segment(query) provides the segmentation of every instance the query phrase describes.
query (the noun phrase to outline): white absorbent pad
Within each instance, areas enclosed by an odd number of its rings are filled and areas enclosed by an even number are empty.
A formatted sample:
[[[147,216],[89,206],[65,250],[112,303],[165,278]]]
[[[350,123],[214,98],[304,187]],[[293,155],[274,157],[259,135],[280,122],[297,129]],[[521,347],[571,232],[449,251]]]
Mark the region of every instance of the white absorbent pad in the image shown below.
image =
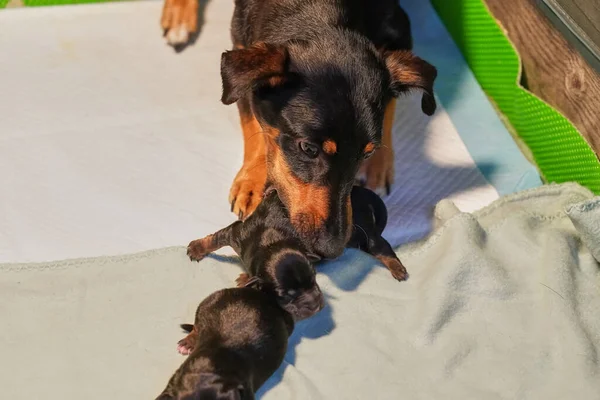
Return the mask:
[[[234,220],[227,201],[230,184],[242,161],[242,139],[236,107],[221,105],[220,54],[231,47],[229,29],[234,0],[213,0],[207,3],[201,35],[195,44],[178,55],[162,41],[159,22],[162,3],[156,1],[4,10],[0,12],[0,92],[0,188],[0,261],[41,261],[142,251],[159,247],[185,244],[195,237],[215,231]],[[438,67],[440,73],[436,85],[439,109],[431,119],[419,111],[419,94],[399,100],[394,129],[394,146],[396,153],[396,179],[391,196],[386,199],[391,217],[385,235],[395,245],[422,237],[430,230],[431,211],[436,201],[450,196],[464,212],[478,209],[504,193],[540,184],[534,168],[526,162],[491,107],[429,3],[415,0],[402,2],[413,20],[415,51]]]

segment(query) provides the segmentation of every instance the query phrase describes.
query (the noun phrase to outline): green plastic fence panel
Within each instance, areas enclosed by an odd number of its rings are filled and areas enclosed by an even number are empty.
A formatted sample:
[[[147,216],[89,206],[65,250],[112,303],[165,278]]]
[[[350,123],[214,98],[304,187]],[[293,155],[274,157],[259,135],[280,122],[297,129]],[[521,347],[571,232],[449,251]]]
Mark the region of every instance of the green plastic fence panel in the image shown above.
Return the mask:
[[[492,16],[482,0],[431,0],[439,15],[462,52],[466,60],[481,86],[497,105],[501,112],[506,116],[517,133],[530,149],[541,172],[547,181],[560,183],[574,180],[587,188],[600,195],[600,162],[590,147],[577,130],[567,119],[554,109],[519,85],[521,73],[521,63],[517,53]]]
[[[30,7],[42,6],[63,5],[83,4],[96,3],[127,1],[128,0],[22,0],[23,5]],[[0,0],[0,9],[5,8],[10,0]]]
[[[95,3],[113,2],[118,1],[124,1],[122,0],[23,0],[24,5],[31,7],[39,6],[62,5],[84,4]]]

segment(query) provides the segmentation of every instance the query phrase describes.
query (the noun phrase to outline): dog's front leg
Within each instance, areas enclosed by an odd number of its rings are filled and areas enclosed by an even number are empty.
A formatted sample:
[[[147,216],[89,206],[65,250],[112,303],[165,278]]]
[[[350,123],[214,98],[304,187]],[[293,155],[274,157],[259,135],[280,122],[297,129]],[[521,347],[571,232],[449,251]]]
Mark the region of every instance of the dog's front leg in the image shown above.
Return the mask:
[[[185,44],[189,41],[191,35],[197,31],[199,0],[165,0],[161,20],[161,25],[163,29],[164,35],[168,43],[173,46],[181,46]]]
[[[265,135],[259,123],[252,112],[246,99],[241,99],[237,102],[239,111],[244,140],[244,155],[243,164],[236,176],[230,190],[229,201],[231,205],[231,211],[242,220],[252,214],[261,201],[265,187],[267,174],[266,142]]]
[[[357,181],[381,196],[389,194],[394,180],[394,157],[392,131],[394,119],[396,100],[393,98],[388,104],[385,110],[381,146],[371,157],[364,161],[357,175]]]

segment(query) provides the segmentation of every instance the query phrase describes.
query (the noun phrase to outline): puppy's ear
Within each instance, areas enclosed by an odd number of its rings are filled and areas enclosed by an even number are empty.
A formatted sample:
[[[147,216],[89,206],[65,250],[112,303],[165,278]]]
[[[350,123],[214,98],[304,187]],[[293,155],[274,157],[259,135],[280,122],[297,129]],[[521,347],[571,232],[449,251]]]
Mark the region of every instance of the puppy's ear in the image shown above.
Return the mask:
[[[223,89],[221,101],[225,104],[232,104],[245,95],[256,88],[268,86],[273,87],[280,85],[285,81],[285,74],[288,62],[288,53],[286,47],[264,43],[258,43],[249,48],[229,51],[223,53],[221,59],[221,73]]]
[[[436,68],[427,62],[416,56],[411,51],[385,51],[383,55],[387,68],[391,76],[391,88],[394,98],[413,89],[419,89],[423,91],[421,107],[423,112],[428,115],[432,115],[436,108],[436,104],[433,91],[433,87],[434,81],[437,76],[437,72]]]

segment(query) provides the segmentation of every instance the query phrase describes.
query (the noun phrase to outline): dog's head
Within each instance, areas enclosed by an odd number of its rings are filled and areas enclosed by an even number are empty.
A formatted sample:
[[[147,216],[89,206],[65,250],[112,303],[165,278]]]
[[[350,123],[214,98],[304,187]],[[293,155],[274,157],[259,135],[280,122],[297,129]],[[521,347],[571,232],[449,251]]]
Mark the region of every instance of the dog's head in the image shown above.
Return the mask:
[[[314,267],[308,257],[298,251],[293,250],[284,249],[274,253],[268,262],[266,270],[268,275],[270,283],[262,287],[269,288],[275,295],[280,306],[290,314],[296,322],[310,317],[320,311],[324,306],[324,297],[316,281],[316,273]]]
[[[255,398],[253,391],[245,385],[232,381],[226,379],[214,373],[200,373],[192,379],[187,379],[182,382],[182,387],[178,388],[170,386],[155,400],[254,400]]]
[[[252,111],[260,123],[268,140],[268,176],[289,212],[291,221],[307,243],[322,258],[335,258],[341,253],[351,233],[352,210],[350,204],[350,194],[356,173],[362,161],[367,158],[380,146],[385,107],[391,98],[413,89],[423,90],[422,110],[427,114],[434,113],[433,83],[437,73],[434,67],[407,51],[378,52],[365,38],[346,33],[339,37],[322,38],[311,42],[291,42],[276,45],[261,43],[248,48],[225,52],[222,56],[221,69],[223,84],[223,103],[230,104],[240,99],[251,99]]]

